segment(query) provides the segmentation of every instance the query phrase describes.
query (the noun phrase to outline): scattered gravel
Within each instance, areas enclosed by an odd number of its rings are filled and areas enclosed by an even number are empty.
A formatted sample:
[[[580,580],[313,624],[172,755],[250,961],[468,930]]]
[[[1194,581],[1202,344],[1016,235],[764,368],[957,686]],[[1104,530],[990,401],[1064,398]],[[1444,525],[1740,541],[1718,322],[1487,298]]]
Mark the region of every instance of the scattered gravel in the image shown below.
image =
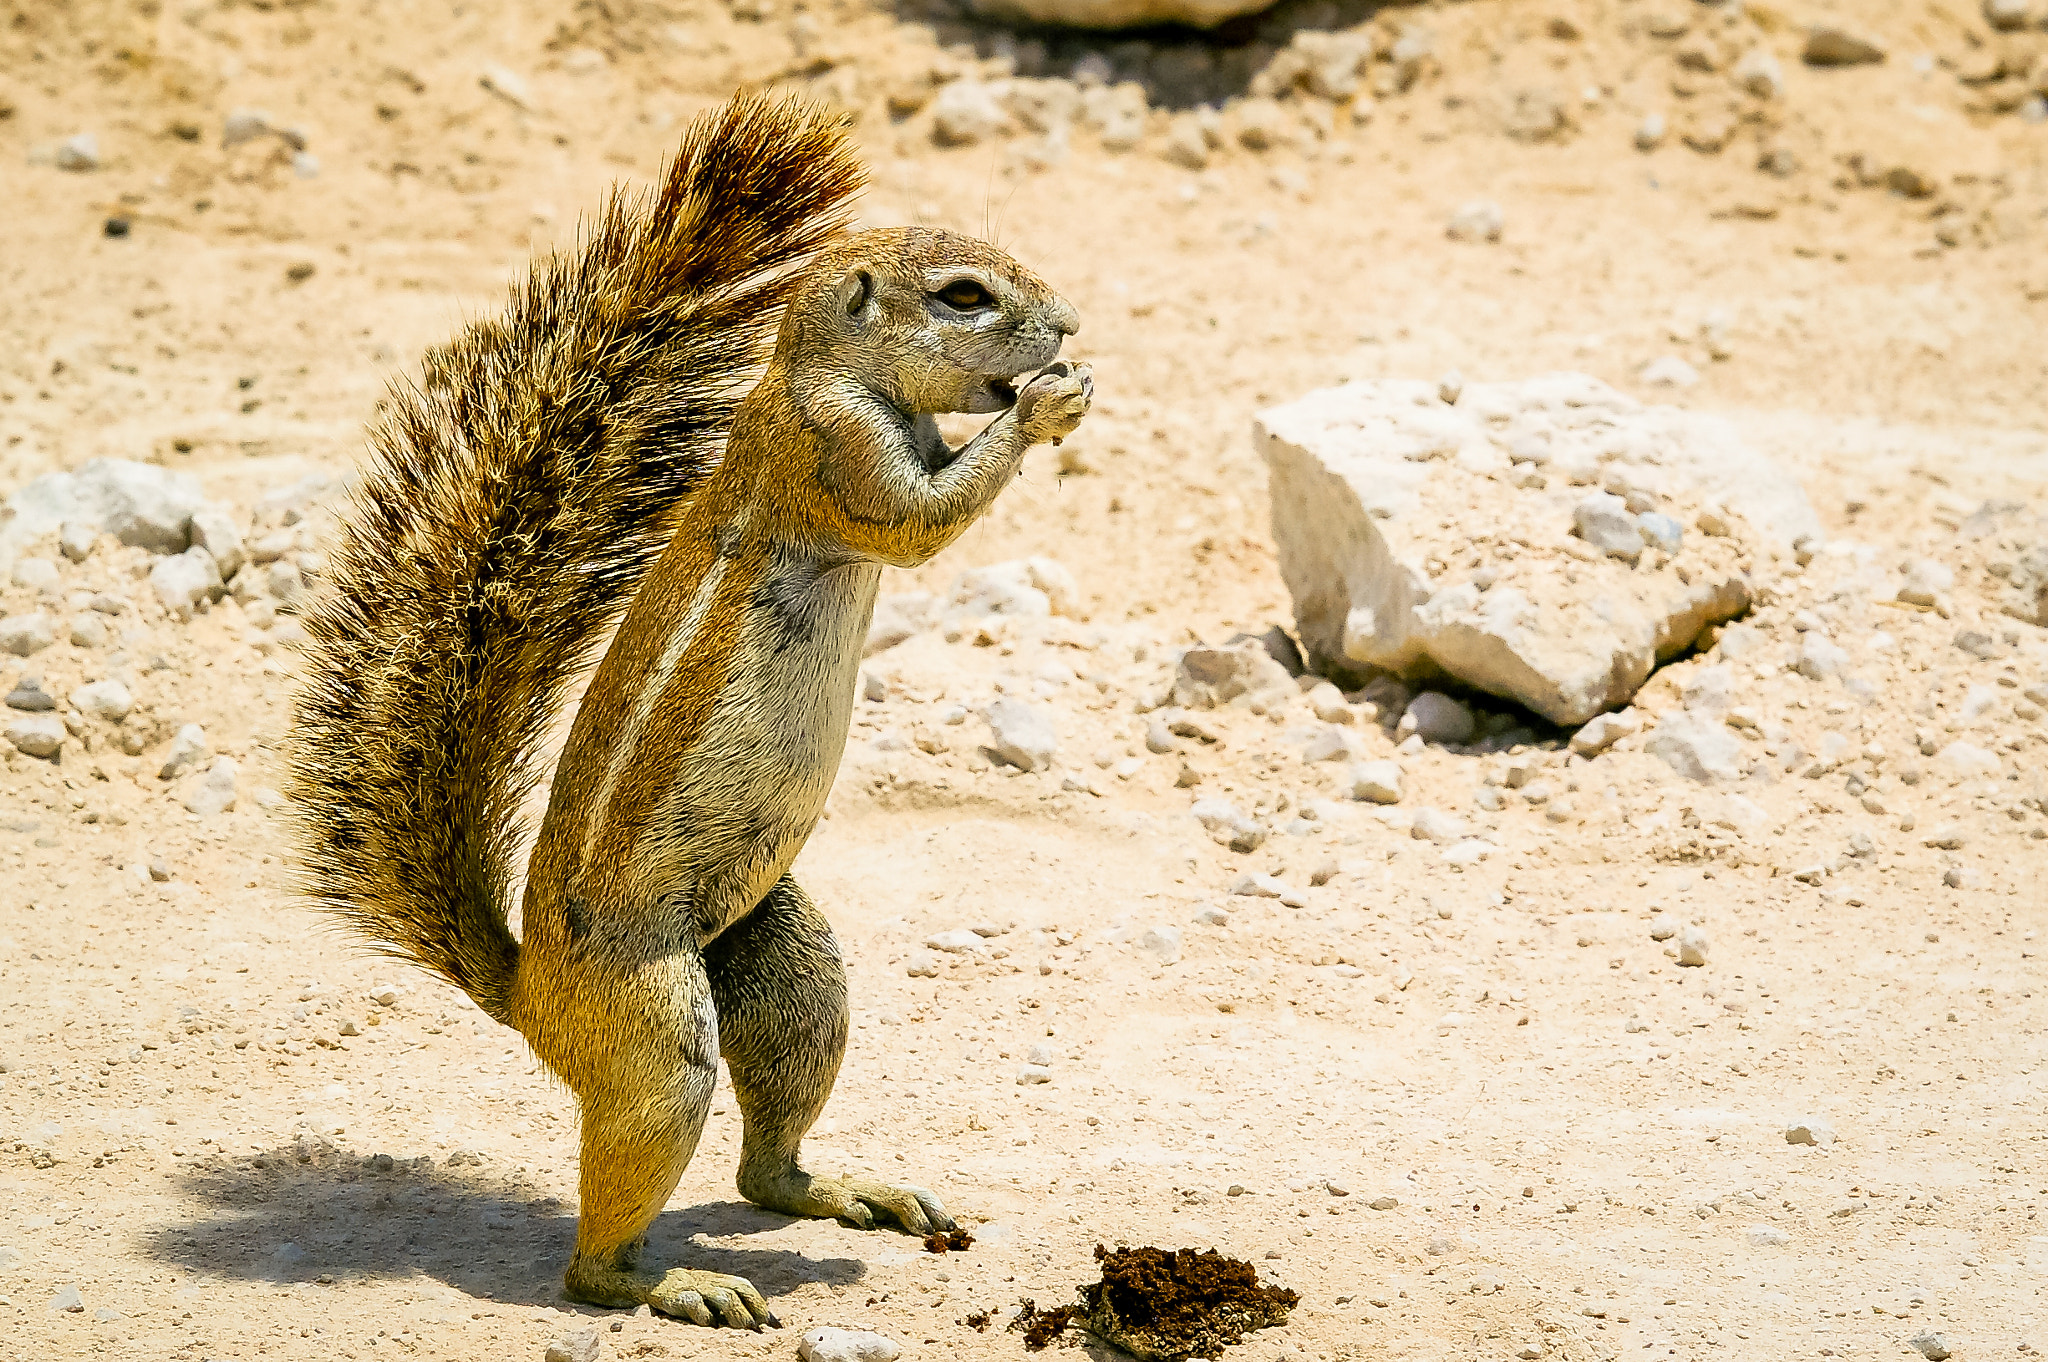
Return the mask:
[[[990,750],[1002,761],[1026,771],[1050,770],[1058,747],[1058,741],[1049,717],[1042,710],[1020,701],[1005,698],[993,702],[988,708],[986,716],[991,735]]]

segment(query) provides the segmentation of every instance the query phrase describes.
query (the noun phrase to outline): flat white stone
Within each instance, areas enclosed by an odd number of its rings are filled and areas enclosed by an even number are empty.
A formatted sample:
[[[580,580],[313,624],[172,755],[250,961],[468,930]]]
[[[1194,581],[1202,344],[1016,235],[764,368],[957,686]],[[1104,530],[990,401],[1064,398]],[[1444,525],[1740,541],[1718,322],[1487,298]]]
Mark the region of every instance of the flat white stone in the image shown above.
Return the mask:
[[[1586,375],[1560,372],[1517,383],[1466,384],[1455,406],[1442,402],[1436,381],[1388,380],[1321,390],[1257,417],[1253,439],[1268,462],[1276,544],[1310,670],[1344,681],[1381,668],[1418,681],[1446,677],[1515,701],[1560,724],[1577,726],[1628,701],[1658,663],[1687,649],[1704,628],[1747,611],[1756,556],[1784,554],[1819,525],[1797,481],[1744,444],[1725,420],[1637,401]],[[1676,554],[1647,541],[1635,561],[1610,556],[1573,535],[1575,511],[1588,495],[1576,479],[1620,489],[1684,529]]]

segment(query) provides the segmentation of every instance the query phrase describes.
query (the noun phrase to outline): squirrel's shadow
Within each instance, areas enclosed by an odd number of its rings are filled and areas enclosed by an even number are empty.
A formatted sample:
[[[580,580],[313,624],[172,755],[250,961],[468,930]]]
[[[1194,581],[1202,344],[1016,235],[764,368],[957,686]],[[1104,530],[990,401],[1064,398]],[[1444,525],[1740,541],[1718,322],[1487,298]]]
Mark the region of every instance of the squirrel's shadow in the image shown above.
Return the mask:
[[[325,1149],[310,1159],[302,1149],[285,1147],[249,1158],[189,1167],[183,1172],[186,1193],[213,1206],[214,1215],[152,1226],[138,1236],[145,1253],[189,1271],[276,1282],[347,1282],[423,1274],[480,1299],[510,1304],[562,1304],[561,1274],[574,1244],[575,1213],[518,1178],[486,1170],[434,1167],[430,1159],[394,1162]],[[771,1232],[793,1219],[733,1200],[665,1212],[651,1228],[644,1263],[649,1267],[689,1266],[748,1278],[766,1297],[783,1295],[810,1281],[842,1286],[862,1278],[867,1268],[857,1258],[815,1258],[778,1248],[736,1248],[704,1240]]]

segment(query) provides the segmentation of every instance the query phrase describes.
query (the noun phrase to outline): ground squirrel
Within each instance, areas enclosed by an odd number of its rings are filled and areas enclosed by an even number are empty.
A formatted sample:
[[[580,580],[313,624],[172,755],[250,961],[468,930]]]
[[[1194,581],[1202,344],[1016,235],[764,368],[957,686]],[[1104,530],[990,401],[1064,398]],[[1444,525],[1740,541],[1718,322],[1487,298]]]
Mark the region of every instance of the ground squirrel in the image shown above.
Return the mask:
[[[1072,432],[1093,395],[1087,367],[1053,362],[1077,314],[1033,274],[988,244],[931,229],[846,232],[843,215],[864,174],[838,127],[804,106],[743,97],[694,124],[657,194],[614,197],[576,253],[539,264],[506,313],[428,355],[420,385],[394,391],[316,610],[293,734],[292,781],[310,893],[381,947],[445,976],[521,1035],[579,1099],[582,1127],[579,1239],[565,1281],[574,1298],[750,1328],[774,1318],[749,1282],[709,1271],[639,1271],[637,1253],[696,1146],[723,1056],[745,1121],[739,1190],[762,1207],[869,1226],[882,1216],[917,1234],[953,1228],[937,1197],[919,1188],[805,1173],[798,1146],[831,1092],[848,1031],[844,972],[828,923],[786,872],[817,820],[843,751],[860,653],[882,566],[922,564],[988,509],[1030,447]],[[617,629],[580,704],[526,870],[519,941],[507,927],[534,754],[571,681],[616,621]],[[949,450],[932,421],[932,412],[1000,412],[962,449]],[[779,312],[779,328],[758,384],[740,396]]]

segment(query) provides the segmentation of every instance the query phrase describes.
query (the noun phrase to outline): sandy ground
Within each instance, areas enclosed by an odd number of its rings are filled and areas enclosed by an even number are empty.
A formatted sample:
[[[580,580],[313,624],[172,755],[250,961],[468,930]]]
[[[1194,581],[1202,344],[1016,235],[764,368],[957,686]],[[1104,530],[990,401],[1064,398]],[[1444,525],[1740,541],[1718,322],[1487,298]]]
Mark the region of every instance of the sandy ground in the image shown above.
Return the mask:
[[[558,1294],[575,1215],[574,1108],[518,1043],[448,988],[360,953],[288,897],[290,847],[259,793],[277,779],[294,663],[232,599],[183,626],[147,600],[147,556],[104,540],[49,596],[7,586],[0,615],[103,590],[135,602],[106,645],[59,643],[26,662],[55,694],[124,666],[141,705],[118,731],[88,722],[57,764],[7,752],[0,830],[0,1358],[534,1357],[569,1328],[597,1326],[608,1356],[785,1357],[815,1324],[881,1329],[916,1359],[1020,1357],[1018,1338],[963,1325],[969,1312],[1068,1300],[1099,1242],[1223,1248],[1302,1293],[1292,1324],[1243,1344],[1244,1358],[1898,1357],[1931,1331],[1960,1359],[2034,1356],[2048,1345],[2048,910],[2042,894],[2045,631],[1998,612],[2001,566],[2035,543],[2048,464],[2048,126],[1982,110],[1952,72],[1992,42],[1971,7],[1886,0],[1834,7],[1887,39],[1885,65],[1821,73],[1797,62],[1800,26],[1826,6],[1750,7],[1784,60],[1786,93],[1720,154],[1631,144],[1645,112],[1687,117],[1689,69],[1640,32],[1643,5],[1588,0],[1389,9],[1437,32],[1435,65],[1364,124],[1257,154],[1229,144],[1199,174],[1158,154],[1177,87],[1159,87],[1145,144],[1116,154],[1078,128],[1065,152],[1026,134],[938,149],[926,113],[892,121],[883,92],[1016,53],[1015,41],[923,11],[531,3],[505,8],[306,4],[14,7],[0,47],[0,487],[105,454],[165,463],[243,510],[311,471],[346,472],[384,382],[473,315],[615,181],[651,175],[686,117],[741,82],[786,78],[857,108],[875,169],[871,222],[926,221],[993,235],[1077,302],[1101,397],[1068,450],[1039,452],[987,522],[900,590],[941,590],[963,567],[1045,553],[1080,583],[1074,617],[914,639],[876,657],[839,789],[798,870],[841,931],[855,991],[851,1052],[809,1158],[930,1185],[978,1236],[966,1255],[753,1210],[731,1187],[739,1125],[727,1093],[654,1241],[654,1256],[751,1276],[791,1327],[759,1338],[580,1309]],[[1840,734],[1846,756],[1743,785],[1758,822],[1635,749],[1569,765],[1553,740],[1527,754],[1573,801],[1474,807],[1508,757],[1436,748],[1408,757],[1409,797],[1483,825],[1502,852],[1468,867],[1388,826],[1299,755],[1304,711],[1208,716],[1219,743],[1153,756],[1142,737],[1177,646],[1290,621],[1247,427],[1258,408],[1347,377],[1433,376],[1452,366],[1477,379],[1580,368],[1636,393],[1726,414],[1802,478],[1833,542],[1809,567],[1774,566],[1754,623],[1776,657],[1822,620],[1875,697],[1745,661],[1741,697],[1805,754]],[[1032,776],[989,765],[972,709],[999,692],[1028,695],[1057,716],[1060,766]],[[244,770],[237,808],[202,820],[156,772],[172,729],[191,721]],[[1269,817],[1276,835],[1246,856],[1212,843],[1186,809],[1213,792]],[[221,119],[247,105],[304,128],[320,173],[302,179],[276,137],[222,148]],[[1891,601],[1909,555],[1956,570],[1952,618]],[[1518,90],[1564,91],[1570,126],[1533,143],[1502,130]],[[1919,200],[1859,183],[1857,154],[1913,167],[1939,187]],[[1707,931],[1709,965],[1683,970],[1648,927],[1668,914]],[[1450,213],[1478,196],[1503,206],[1499,243],[1447,240]],[[1646,392],[1636,372],[1664,354],[1696,364],[1697,387]],[[979,924],[995,934],[926,974],[925,938]],[[81,129],[98,134],[97,171],[56,169],[51,147]],[[1067,37],[1023,54],[1026,66],[1133,49]],[[1303,906],[1227,892],[1246,870],[1286,878]],[[1666,669],[1638,704],[1668,710],[1706,656]],[[1134,945],[1155,925],[1185,933],[1170,966]],[[1264,37],[1372,15],[1293,13]],[[1833,1145],[1788,1144],[1787,1124],[1821,1118]],[[1034,1045],[1050,1049],[1051,1083],[1016,1081]],[[495,65],[515,76],[520,104],[478,82]],[[1754,168],[1774,146],[1797,154],[1787,178]],[[1226,94],[1238,57],[1202,68]]]

